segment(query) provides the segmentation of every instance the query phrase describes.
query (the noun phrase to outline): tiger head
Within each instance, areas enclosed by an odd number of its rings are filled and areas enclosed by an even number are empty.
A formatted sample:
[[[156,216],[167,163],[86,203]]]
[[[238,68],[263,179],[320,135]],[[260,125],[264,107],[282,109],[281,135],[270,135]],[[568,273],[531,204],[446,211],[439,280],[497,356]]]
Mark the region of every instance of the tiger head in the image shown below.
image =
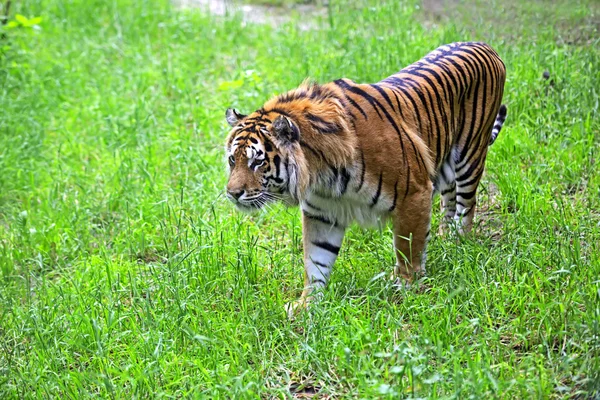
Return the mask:
[[[261,109],[249,115],[243,115],[232,109],[227,109],[226,118],[232,129],[226,142],[226,155],[230,170],[226,196],[241,210],[247,212],[259,209],[271,202],[279,200],[290,205],[298,203],[302,186],[300,170],[304,164],[299,142],[300,130],[297,124],[289,117],[273,111],[267,112]]]
[[[280,200],[289,205],[297,204],[320,178],[323,171],[330,173],[351,164],[357,147],[357,140],[348,120],[348,115],[344,106],[343,93],[335,84],[320,85],[307,79],[298,88],[270,99],[258,110],[249,115],[243,115],[232,109],[227,109],[226,118],[232,129],[226,141],[226,154],[230,168],[229,180],[227,186],[227,196],[240,210],[249,211],[257,209],[272,201]]]

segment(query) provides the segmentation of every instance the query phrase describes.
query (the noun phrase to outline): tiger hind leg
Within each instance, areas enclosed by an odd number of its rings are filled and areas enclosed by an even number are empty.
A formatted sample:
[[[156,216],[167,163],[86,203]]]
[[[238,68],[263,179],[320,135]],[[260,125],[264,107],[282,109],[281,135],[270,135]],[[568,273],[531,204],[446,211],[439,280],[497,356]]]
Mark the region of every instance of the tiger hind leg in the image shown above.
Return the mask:
[[[440,234],[444,234],[454,226],[454,221],[456,213],[456,177],[454,161],[451,153],[441,166],[436,183],[436,190],[439,191],[441,198],[441,208],[444,215],[442,223],[440,226]]]
[[[475,155],[473,155],[470,160],[466,158],[457,162],[456,175],[456,206],[455,223],[458,225],[458,234],[465,234],[471,231],[476,208],[476,193],[483,173],[487,150],[487,146]]]

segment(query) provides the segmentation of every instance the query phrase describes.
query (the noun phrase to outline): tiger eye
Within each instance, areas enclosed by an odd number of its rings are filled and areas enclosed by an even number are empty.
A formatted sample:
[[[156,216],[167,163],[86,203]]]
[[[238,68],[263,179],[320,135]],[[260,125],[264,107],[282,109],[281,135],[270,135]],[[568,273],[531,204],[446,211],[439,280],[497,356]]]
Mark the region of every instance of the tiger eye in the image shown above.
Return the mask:
[[[252,162],[251,167],[254,168],[261,167],[265,165],[266,160],[264,159],[262,160],[256,160]]]

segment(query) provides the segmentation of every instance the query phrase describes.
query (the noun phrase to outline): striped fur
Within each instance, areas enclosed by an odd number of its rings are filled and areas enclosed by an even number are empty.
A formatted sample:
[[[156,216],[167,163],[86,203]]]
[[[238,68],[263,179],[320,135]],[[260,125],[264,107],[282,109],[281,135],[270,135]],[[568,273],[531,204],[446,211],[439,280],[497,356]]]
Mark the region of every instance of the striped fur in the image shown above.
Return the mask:
[[[431,200],[435,189],[440,192],[447,221],[457,220],[461,231],[470,230],[475,206],[475,193],[483,171],[488,146],[496,139],[506,117],[506,107],[501,104],[505,75],[504,65],[494,50],[484,43],[455,43],[440,47],[422,59],[376,84],[358,84],[348,79],[341,79],[326,84],[304,83],[298,88],[268,101],[262,108],[247,116],[228,109],[227,119],[233,128],[226,142],[227,155],[231,167],[227,195],[241,210],[258,209],[270,201],[281,200],[289,204],[300,204],[302,210],[305,271],[305,290],[297,305],[304,305],[315,289],[325,287],[341,247],[346,227],[354,221],[365,226],[376,224],[379,219],[392,220],[397,259],[396,274],[408,281],[424,272],[425,249],[429,235]]]
[[[501,130],[506,118],[507,114],[507,108],[504,104],[500,106],[500,107],[492,132],[489,145],[492,145],[498,136]]]

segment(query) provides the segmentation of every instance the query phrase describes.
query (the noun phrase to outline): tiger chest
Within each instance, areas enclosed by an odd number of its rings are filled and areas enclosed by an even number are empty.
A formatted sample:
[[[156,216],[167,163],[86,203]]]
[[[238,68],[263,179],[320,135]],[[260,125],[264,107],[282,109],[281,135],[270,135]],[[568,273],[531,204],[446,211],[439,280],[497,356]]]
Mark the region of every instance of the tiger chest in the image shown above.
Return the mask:
[[[333,196],[333,193],[329,193],[322,191],[312,192],[300,203],[303,210],[310,213],[319,215],[342,226],[349,226],[353,221],[363,227],[375,227],[384,219],[389,215],[389,209],[382,204],[379,206],[373,206],[370,201],[371,196],[365,193],[360,193],[350,192],[340,196]]]

